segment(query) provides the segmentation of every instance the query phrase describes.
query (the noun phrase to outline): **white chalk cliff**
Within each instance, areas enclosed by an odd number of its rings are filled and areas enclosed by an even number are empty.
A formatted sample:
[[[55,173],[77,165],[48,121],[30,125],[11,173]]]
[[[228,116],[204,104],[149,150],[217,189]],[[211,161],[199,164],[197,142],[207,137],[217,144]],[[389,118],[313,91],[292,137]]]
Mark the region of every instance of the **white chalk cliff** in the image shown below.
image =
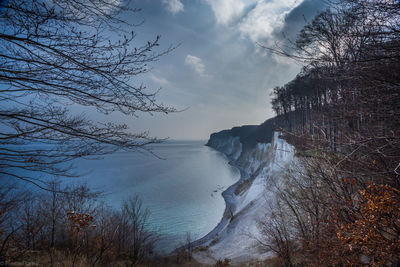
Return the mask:
[[[294,147],[289,144],[284,140],[279,137],[279,132],[274,132],[271,143],[257,143],[251,146],[244,146],[241,142],[238,136],[235,137],[225,133],[220,135],[216,134],[211,135],[210,139],[207,145],[227,155],[231,161],[230,163],[238,168],[241,173],[241,177],[239,181],[228,188],[222,194],[226,202],[226,208],[222,219],[218,226],[211,232],[203,238],[196,241],[194,245],[198,248],[194,255],[195,259],[202,263],[211,264],[220,259],[229,258],[234,263],[243,262],[251,260],[263,260],[271,254],[261,249],[256,240],[260,238],[259,221],[266,219],[267,213],[267,207],[273,198],[273,194],[268,188],[268,183],[272,180],[278,179],[282,175],[288,164],[290,164],[294,157]]]

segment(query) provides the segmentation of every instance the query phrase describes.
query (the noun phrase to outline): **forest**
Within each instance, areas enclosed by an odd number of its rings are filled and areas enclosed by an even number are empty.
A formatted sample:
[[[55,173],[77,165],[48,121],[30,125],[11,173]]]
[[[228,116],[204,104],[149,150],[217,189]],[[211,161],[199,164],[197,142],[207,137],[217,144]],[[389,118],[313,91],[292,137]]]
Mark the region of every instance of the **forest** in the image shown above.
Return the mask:
[[[296,164],[288,167],[283,180],[276,184],[277,195],[271,218],[263,223],[263,231],[268,241],[266,246],[276,254],[284,266],[397,266],[400,261],[400,83],[400,5],[398,1],[374,1],[343,0],[329,3],[329,9],[319,14],[303,28],[295,41],[284,47],[267,48],[274,53],[303,63],[302,71],[290,82],[273,90],[272,106],[279,119],[283,138],[296,147]]]

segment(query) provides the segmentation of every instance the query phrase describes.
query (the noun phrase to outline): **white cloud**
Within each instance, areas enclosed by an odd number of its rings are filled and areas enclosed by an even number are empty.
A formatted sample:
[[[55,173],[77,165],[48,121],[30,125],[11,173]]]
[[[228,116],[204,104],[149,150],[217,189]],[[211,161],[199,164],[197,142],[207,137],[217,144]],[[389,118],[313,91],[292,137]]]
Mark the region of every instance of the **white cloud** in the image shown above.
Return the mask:
[[[185,65],[189,66],[191,68],[196,72],[202,76],[204,76],[205,72],[205,66],[200,58],[192,55],[187,55],[185,59]]]
[[[165,85],[169,83],[169,81],[164,78],[160,76],[157,76],[151,73],[150,72],[149,78],[156,83],[160,85]]]
[[[183,11],[184,10],[184,6],[180,0],[162,0],[163,5],[165,6],[166,10],[175,15],[176,14]]]
[[[293,9],[300,4],[303,0],[233,0],[204,0],[211,6],[218,24],[229,26],[238,31],[245,38],[250,38],[253,42],[263,41],[271,37],[274,30],[279,29],[283,26],[285,16]],[[233,21],[237,24],[232,25]]]
[[[217,21],[217,23],[226,25],[242,15],[246,7],[246,5],[250,4],[255,1],[253,0],[205,0],[211,7],[213,11]]]
[[[263,1],[259,0],[255,8],[250,11],[244,19],[240,22],[239,26],[239,30],[243,36],[248,36],[251,40],[255,42],[267,39],[272,36],[272,33],[276,30],[282,28],[285,17],[290,11],[302,2],[298,0],[292,0],[280,1],[282,0]]]

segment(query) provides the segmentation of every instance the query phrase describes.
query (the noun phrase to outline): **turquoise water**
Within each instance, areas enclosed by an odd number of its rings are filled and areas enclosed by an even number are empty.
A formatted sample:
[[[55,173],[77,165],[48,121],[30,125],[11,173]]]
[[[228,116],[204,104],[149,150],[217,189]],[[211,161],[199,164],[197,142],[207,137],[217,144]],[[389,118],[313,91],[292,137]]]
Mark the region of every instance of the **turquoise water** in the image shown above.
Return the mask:
[[[221,219],[225,206],[221,192],[238,180],[240,175],[237,169],[229,165],[226,157],[220,153],[204,145],[205,141],[171,141],[167,143],[152,146],[153,151],[163,159],[159,159],[151,155],[128,152],[119,152],[98,160],[88,160],[80,161],[77,166],[81,171],[92,171],[83,178],[92,187],[104,191],[106,203],[118,208],[124,198],[138,193],[143,201],[144,205],[148,207],[151,213],[149,223],[155,229],[159,229],[162,235],[162,239],[158,246],[162,251],[167,252],[180,245],[186,238],[186,233],[190,232],[193,239],[202,237],[214,228]]]

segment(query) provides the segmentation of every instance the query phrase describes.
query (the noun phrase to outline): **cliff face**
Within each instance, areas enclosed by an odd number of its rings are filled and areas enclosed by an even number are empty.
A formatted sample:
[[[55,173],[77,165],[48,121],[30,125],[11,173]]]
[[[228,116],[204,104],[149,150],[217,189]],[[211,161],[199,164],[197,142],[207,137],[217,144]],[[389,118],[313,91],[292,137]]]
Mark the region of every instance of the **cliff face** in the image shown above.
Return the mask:
[[[229,130],[225,130],[212,134],[206,145],[211,147],[223,153],[229,157],[232,164],[239,168],[247,178],[256,172],[267,160],[267,156],[270,144],[273,138],[273,132],[275,119],[271,119],[258,126],[254,125],[248,125],[239,127],[235,127]]]
[[[266,183],[272,175],[276,176],[282,173],[283,169],[293,158],[294,152],[294,148],[284,140],[279,138],[279,133],[273,131],[271,134],[272,137],[270,143],[261,143],[257,142],[251,145],[242,144],[239,136],[232,136],[232,130],[225,130],[211,135],[207,145],[225,154],[230,159],[230,163],[241,171],[241,179],[235,184],[231,186],[234,192],[227,190],[223,194],[225,199],[234,200],[229,202],[235,203],[229,212],[237,213],[240,212],[240,207],[244,209],[244,202],[248,203],[255,200],[258,197],[254,194],[255,189],[261,193],[264,189]],[[261,183],[264,183],[264,187],[260,187]]]
[[[211,135],[207,145],[227,155],[231,159],[231,164],[239,168],[241,172],[241,179],[222,193],[226,203],[225,213],[219,225],[205,237],[197,241],[195,245],[202,247],[207,247],[207,249],[195,253],[195,258],[202,263],[212,264],[217,259],[229,258],[234,262],[245,262],[252,259],[265,259],[269,254],[258,249],[256,240],[262,238],[258,225],[260,220],[264,220],[267,216],[267,207],[274,198],[274,193],[268,189],[270,183],[279,179],[294,157],[294,148],[284,140],[279,138],[279,133],[274,131],[273,128],[263,127],[263,133],[268,137],[260,138],[259,126],[245,126],[246,128],[237,127],[230,130],[225,130]],[[254,133],[258,134],[258,140],[249,140],[256,137]],[[259,142],[260,139],[269,142]]]
[[[233,160],[237,160],[240,155],[241,155],[242,151],[242,144],[239,137],[234,137],[228,134],[224,135],[215,135],[211,137],[206,145],[211,147],[221,152]]]

